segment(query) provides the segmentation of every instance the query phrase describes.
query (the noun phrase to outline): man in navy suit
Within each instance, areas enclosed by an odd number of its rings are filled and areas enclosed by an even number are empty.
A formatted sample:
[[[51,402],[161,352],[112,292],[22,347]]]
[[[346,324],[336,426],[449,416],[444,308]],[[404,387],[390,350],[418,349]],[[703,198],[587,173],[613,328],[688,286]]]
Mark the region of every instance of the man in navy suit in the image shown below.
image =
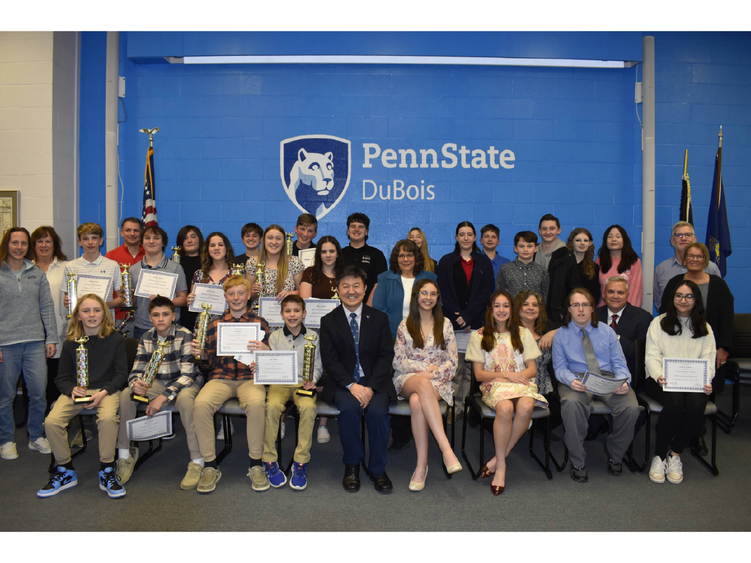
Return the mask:
[[[366,273],[356,267],[348,265],[337,278],[338,291],[342,305],[322,318],[320,331],[321,355],[324,371],[322,400],[334,403],[340,412],[338,419],[345,466],[343,486],[347,492],[356,492],[360,489],[359,469],[364,460],[364,446],[360,434],[360,421],[364,410],[368,430],[370,454],[369,473],[377,491],[387,493],[394,488],[385,471],[390,424],[388,409],[390,400],[396,398],[391,372],[394,350],[387,314],[363,304],[366,291]]]

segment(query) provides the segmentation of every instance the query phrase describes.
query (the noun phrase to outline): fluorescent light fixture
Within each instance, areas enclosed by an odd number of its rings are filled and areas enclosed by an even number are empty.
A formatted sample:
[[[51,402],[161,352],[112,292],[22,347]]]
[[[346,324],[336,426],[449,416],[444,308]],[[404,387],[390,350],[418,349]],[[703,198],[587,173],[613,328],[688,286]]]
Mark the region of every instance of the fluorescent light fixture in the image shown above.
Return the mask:
[[[277,55],[241,56],[210,56],[166,57],[171,64],[336,64],[385,64],[408,65],[465,65],[498,66],[553,67],[596,68],[623,68],[631,66],[629,62],[609,60],[549,59],[525,58],[478,57],[420,56],[345,55]]]

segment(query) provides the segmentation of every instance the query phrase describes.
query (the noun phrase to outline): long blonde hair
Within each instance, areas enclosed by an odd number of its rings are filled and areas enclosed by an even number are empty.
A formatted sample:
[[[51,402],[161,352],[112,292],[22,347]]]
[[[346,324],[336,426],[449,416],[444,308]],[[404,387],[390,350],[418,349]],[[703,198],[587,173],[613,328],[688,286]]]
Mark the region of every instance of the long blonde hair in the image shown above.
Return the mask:
[[[277,274],[275,288],[277,294],[284,289],[284,285],[289,268],[289,258],[283,245],[281,250],[277,264]],[[276,224],[270,224],[265,230],[263,234],[258,261],[261,262],[266,262],[267,257],[266,253],[265,240],[267,233],[272,230],[275,230],[281,233],[284,241],[286,233],[283,228]]]
[[[67,330],[66,337],[69,341],[74,341],[81,338],[85,335],[82,324],[78,317],[79,310],[83,302],[90,299],[95,301],[103,308],[103,319],[97,334],[98,338],[104,338],[110,335],[115,329],[114,324],[109,309],[104,301],[98,295],[89,293],[83,296],[78,300],[76,306],[73,311]]]
[[[422,270],[435,273],[435,267],[436,265],[434,260],[430,258],[428,248],[428,243],[424,232],[420,228],[415,227],[410,230],[406,238],[409,239],[409,233],[416,231],[420,234],[422,241],[422,246],[420,247],[420,251],[423,257],[424,265]]]

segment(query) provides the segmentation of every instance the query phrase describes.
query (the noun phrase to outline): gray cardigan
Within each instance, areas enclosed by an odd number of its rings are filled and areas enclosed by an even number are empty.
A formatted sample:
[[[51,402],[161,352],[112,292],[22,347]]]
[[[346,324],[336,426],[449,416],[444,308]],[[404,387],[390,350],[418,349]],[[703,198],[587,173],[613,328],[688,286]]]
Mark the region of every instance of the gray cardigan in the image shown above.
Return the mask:
[[[2,316],[0,323],[0,345],[7,345],[28,342],[43,341],[47,344],[59,344],[53,300],[47,278],[43,270],[24,258],[23,270],[19,279],[5,261],[0,266],[0,309]]]

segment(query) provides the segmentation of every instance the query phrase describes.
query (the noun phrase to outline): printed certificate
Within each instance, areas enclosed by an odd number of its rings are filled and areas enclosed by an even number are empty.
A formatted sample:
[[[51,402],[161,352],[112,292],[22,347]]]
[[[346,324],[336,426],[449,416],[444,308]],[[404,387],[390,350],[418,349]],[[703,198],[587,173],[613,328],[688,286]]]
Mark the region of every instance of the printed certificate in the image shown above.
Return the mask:
[[[172,413],[169,411],[162,411],[157,413],[152,417],[145,416],[131,420],[127,422],[127,435],[129,440],[134,441],[145,441],[167,436],[173,433],[172,426]]]
[[[251,355],[248,349],[249,340],[259,340],[260,323],[228,322],[219,322],[217,325],[217,356]]]
[[[710,360],[702,359],[663,358],[663,375],[666,379],[666,383],[663,389],[669,392],[704,392],[703,386],[711,383],[709,364]]]
[[[112,286],[112,278],[103,276],[84,274],[77,274],[77,297],[79,301],[83,295],[90,294],[95,294],[101,298],[106,303],[113,299]]]
[[[175,296],[176,286],[178,279],[178,274],[154,270],[143,269],[140,273],[134,294],[139,297],[148,298],[152,295],[159,295],[167,297],[172,301]]]
[[[305,266],[306,268],[314,265],[315,254],[316,248],[308,248],[310,249],[299,250],[298,256]]]
[[[587,391],[596,395],[607,395],[612,393],[623,385],[627,380],[626,378],[615,379],[610,377],[605,377],[599,374],[588,371],[580,378],[582,383],[587,387]]]
[[[279,327],[285,325],[281,316],[281,304],[278,302],[276,297],[259,297],[259,311],[258,315],[264,318],[271,327]]]
[[[294,385],[298,383],[298,377],[297,362],[298,356],[296,351],[259,351],[255,353],[256,359],[256,372],[254,378],[256,385]]]
[[[340,300],[336,299],[305,299],[307,314],[304,323],[307,328],[320,328],[321,318],[333,310],[341,304]]]
[[[211,314],[220,315],[227,309],[227,305],[224,293],[223,287],[219,285],[203,283],[195,283],[194,288],[195,298],[192,305],[189,307],[189,311],[199,313],[203,312],[202,304],[208,304],[212,306],[209,311]]]

